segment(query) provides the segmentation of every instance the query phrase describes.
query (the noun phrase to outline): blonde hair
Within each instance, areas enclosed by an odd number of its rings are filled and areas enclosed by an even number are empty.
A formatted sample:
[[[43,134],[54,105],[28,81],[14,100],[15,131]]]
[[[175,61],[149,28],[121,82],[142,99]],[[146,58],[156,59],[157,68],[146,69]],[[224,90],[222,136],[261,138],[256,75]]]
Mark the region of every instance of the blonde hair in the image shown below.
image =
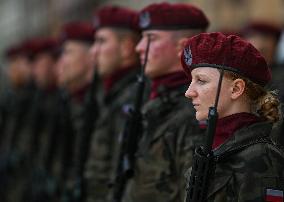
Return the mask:
[[[242,79],[245,83],[245,94],[249,100],[250,102],[252,112],[256,113],[257,114],[262,118],[263,118],[268,121],[275,123],[280,120],[281,113],[280,106],[280,102],[277,96],[275,91],[271,91],[267,90],[263,87],[260,85],[255,83],[250,80],[235,73],[226,71],[224,75],[228,78],[232,79],[233,80],[238,79]]]

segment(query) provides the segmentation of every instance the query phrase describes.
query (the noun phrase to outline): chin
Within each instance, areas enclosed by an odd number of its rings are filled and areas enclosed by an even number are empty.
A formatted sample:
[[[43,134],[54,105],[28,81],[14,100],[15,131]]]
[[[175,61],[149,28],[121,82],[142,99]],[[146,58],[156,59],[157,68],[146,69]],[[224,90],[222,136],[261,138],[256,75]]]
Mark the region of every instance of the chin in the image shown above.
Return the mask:
[[[199,121],[206,121],[208,117],[208,114],[204,114],[197,112],[196,113],[196,119]]]

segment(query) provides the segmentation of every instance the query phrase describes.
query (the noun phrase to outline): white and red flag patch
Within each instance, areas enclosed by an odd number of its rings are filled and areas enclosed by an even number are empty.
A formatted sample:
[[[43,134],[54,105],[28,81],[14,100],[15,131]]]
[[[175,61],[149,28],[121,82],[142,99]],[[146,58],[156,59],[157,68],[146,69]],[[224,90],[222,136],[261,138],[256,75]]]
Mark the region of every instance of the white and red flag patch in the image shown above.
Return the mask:
[[[266,202],[283,202],[283,190],[270,189],[266,189]]]

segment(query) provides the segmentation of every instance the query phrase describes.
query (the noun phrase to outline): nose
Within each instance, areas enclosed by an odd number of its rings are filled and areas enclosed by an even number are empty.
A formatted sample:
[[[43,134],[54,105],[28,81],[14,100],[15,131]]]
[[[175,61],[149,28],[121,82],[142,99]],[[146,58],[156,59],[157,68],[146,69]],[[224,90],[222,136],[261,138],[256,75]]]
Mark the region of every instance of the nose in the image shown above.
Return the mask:
[[[192,84],[190,84],[186,92],[185,93],[185,97],[189,98],[190,99],[191,99],[197,96],[197,93],[193,88]]]
[[[136,52],[139,52],[137,53],[141,54],[145,52],[145,37],[143,37],[136,46],[135,48]]]
[[[92,62],[95,62],[96,61],[97,53],[98,52],[96,47],[94,43],[90,48],[89,50],[89,54]]]

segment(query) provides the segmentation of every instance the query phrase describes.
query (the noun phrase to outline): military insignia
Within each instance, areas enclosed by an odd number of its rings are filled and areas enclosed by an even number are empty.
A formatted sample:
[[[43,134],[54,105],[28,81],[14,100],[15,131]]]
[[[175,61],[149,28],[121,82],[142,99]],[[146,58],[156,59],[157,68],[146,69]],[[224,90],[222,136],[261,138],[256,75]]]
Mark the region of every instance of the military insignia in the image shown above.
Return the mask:
[[[271,202],[278,202],[283,201],[283,192],[282,190],[270,189],[266,189],[266,200],[264,201]]]
[[[149,12],[145,12],[141,14],[140,13],[139,20],[139,24],[140,28],[145,28],[149,26],[151,22],[151,20]]]
[[[192,55],[191,51],[190,46],[189,46],[185,48],[184,51],[184,61],[188,67],[189,66],[192,64]]]
[[[96,28],[100,26],[100,20],[98,16],[94,16],[93,21],[93,26]]]

